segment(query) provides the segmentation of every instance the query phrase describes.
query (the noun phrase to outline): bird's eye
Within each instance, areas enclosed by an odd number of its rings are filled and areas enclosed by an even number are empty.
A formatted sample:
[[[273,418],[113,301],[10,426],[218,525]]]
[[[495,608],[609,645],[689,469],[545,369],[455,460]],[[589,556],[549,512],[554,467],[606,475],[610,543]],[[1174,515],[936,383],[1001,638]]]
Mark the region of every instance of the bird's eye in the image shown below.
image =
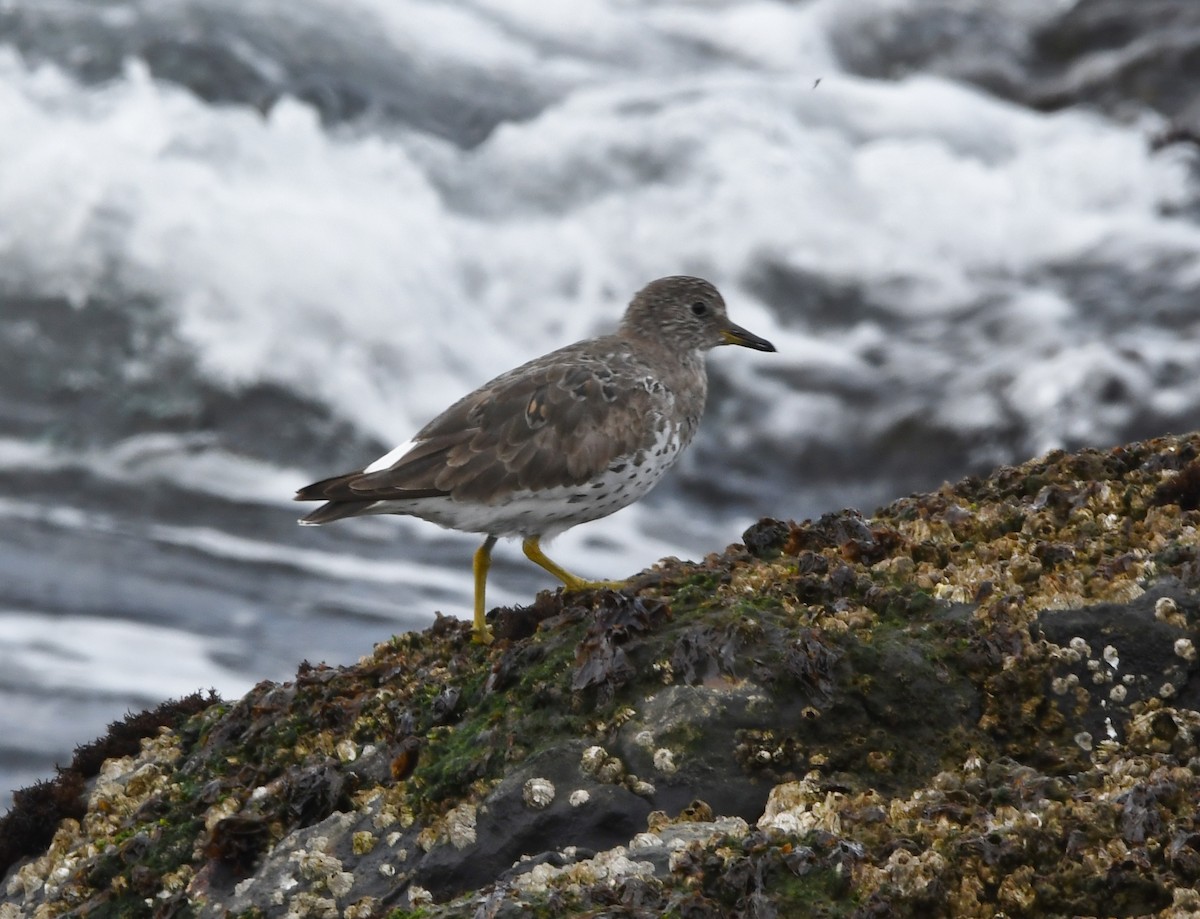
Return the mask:
[[[692,304],[690,308],[692,312],[695,316],[704,316],[708,311],[708,305],[702,301],[697,301]]]

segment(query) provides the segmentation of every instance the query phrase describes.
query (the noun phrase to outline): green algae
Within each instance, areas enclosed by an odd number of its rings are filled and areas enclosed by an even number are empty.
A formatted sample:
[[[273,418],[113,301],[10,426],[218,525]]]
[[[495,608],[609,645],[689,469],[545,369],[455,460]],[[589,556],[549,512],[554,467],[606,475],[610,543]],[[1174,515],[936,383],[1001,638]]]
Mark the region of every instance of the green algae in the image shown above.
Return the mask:
[[[779,872],[770,878],[765,892],[769,897],[769,902],[776,907],[780,916],[802,916],[811,919],[842,919],[856,915],[859,905],[858,898],[854,896],[846,873],[833,868],[822,868],[797,876]]]

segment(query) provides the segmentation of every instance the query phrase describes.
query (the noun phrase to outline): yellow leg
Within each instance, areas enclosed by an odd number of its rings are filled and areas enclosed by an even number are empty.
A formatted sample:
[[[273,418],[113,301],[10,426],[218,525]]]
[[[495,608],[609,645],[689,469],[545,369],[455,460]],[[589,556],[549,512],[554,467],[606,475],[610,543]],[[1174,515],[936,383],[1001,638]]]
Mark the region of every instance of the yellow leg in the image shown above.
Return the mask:
[[[491,551],[498,538],[494,536],[488,536],[484,543],[474,553],[473,561],[474,583],[474,642],[485,644],[489,644],[494,640],[485,620],[485,597],[487,576],[491,562]]]
[[[562,581],[568,590],[581,590],[619,587],[624,582],[612,581],[588,581],[570,573],[546,556],[540,546],[540,537],[534,536],[523,539],[522,545],[523,551],[529,559]]]

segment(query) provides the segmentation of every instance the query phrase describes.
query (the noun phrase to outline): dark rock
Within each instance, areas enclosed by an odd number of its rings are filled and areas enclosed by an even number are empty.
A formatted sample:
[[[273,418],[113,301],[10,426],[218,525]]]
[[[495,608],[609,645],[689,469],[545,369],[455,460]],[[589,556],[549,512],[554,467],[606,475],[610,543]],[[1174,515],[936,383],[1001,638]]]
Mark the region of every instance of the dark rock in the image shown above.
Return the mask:
[[[22,911],[136,912],[151,899],[163,915],[213,916],[340,910],[368,916],[418,906],[432,916],[516,915],[533,906],[560,915],[1049,915],[1141,914],[1200,909],[1188,892],[1200,878],[1195,753],[1200,736],[1200,561],[1194,540],[1200,521],[1189,481],[1200,434],[1047,457],[896,501],[869,519],[849,510],[808,522],[764,522],[760,539],[692,563],[668,560],[621,590],[542,595],[528,623],[487,648],[470,643],[469,625],[443,616],[424,632],[396,636],[351,668],[302,665],[290,684],[261,683],[233,706],[198,698],[175,720],[138,717],[91,746],[76,768],[22,793],[7,820],[28,856],[0,899]]]
[[[743,533],[742,540],[749,552],[753,555],[760,558],[768,558],[780,552],[788,539],[789,527],[785,522],[769,518],[764,518]]]

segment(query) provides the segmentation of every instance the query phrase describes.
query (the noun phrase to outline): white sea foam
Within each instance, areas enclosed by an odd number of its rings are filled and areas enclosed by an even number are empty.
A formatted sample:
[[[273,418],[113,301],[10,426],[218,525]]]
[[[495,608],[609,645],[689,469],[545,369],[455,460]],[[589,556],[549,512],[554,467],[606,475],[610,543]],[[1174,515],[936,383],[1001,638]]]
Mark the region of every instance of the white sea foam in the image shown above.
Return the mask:
[[[528,3],[491,3],[437,15],[479,16],[474,28],[434,43],[431,54],[462,60],[476,44],[485,58],[519,69],[540,66],[530,48],[548,42],[580,66],[558,84],[577,87],[535,119],[504,124],[476,150],[462,151],[410,135],[328,132],[308,107],[285,99],[265,118],[241,108],[208,106],[182,90],[154,81],[135,61],[118,81],[85,89],[47,65],[31,69],[9,52],[0,59],[0,258],[9,284],[78,298],[110,281],[163,298],[209,374],[224,382],[272,381],[323,401],[387,441],[408,435],[473,385],[553,346],[612,327],[629,293],[649,277],[678,270],[710,274],[725,290],[735,319],[776,342],[780,353],[766,357],[720,352],[711,362],[739,394],[714,409],[700,436],[744,448],[768,431],[783,445],[842,438],[848,421],[870,436],[908,412],[924,412],[953,430],[986,432],[1014,416],[1027,419],[1030,450],[1107,436],[1138,409],[1137,399],[1106,409],[1089,387],[1090,373],[1114,375],[1144,403],[1175,410],[1200,398],[1194,374],[1163,387],[1143,370],[1155,356],[1193,366],[1199,349],[1194,338],[1133,332],[1119,341],[1108,338],[1044,279],[1047,268],[1085,256],[1196,274],[1200,229],[1174,212],[1192,192],[1183,160],[1147,150],[1143,130],[1082,112],[1035,113],[934,76],[882,83],[840,74],[821,41],[835,8],[748,4],[716,12],[664,7],[630,18],[599,2],[542,20]],[[113,477],[156,476],[249,501],[283,501],[313,473],[277,469],[158,434],[87,456],[91,467]],[[765,260],[860,286],[890,328],[869,317],[830,332],[782,304],[778,316],[754,298],[744,280]],[[583,17],[612,49],[630,42],[618,80],[568,38]],[[826,383],[863,392],[895,391],[897,398],[858,418]],[[988,298],[997,335],[985,338],[969,317]],[[397,36],[406,13],[366,4]],[[758,37],[771,52],[755,63],[736,53]],[[700,68],[693,53],[699,39],[721,67]]]
[[[0,669],[5,687],[64,689],[86,693],[92,692],[154,700],[162,694],[177,696],[211,687],[235,695],[244,692],[252,682],[217,663],[212,656],[227,648],[219,637],[183,633],[179,630],[135,622],[74,616],[59,617],[21,610],[0,609]]]
[[[47,443],[0,437],[0,470],[38,469],[44,472],[71,469],[82,469],[115,482],[131,483],[166,482],[191,490],[249,504],[292,506],[291,495],[309,479],[308,473],[234,453],[222,447],[210,435],[186,435],[153,433],[128,437],[109,446],[71,449]]]
[[[503,124],[477,148],[465,150],[409,132],[330,131],[301,103],[284,99],[267,117],[238,106],[212,106],[151,76],[135,60],[116,81],[85,88],[50,66],[31,67],[8,51],[0,54],[0,263],[7,286],[80,298],[111,283],[161,299],[213,378],[224,383],[271,381],[323,402],[388,442],[410,435],[454,398],[496,373],[557,345],[612,326],[630,292],[654,275],[684,270],[710,275],[725,291],[735,318],[780,346],[770,357],[721,351],[710,362],[736,395],[713,406],[700,443],[799,445],[845,438],[848,425],[869,443],[906,414],[920,414],[988,443],[988,433],[1023,418],[1030,451],[1067,441],[1104,440],[1147,405],[1168,413],[1200,401],[1194,373],[1163,383],[1162,365],[1194,366],[1200,351],[1195,336],[1162,334],[1130,316],[1120,340],[1092,324],[1084,306],[1065,300],[1046,273],[1081,257],[1140,270],[1152,264],[1190,284],[1200,273],[1200,229],[1176,211],[1194,194],[1183,159],[1147,149],[1144,124],[1120,124],[1086,112],[1036,113],[936,76],[877,82],[840,73],[827,36],[854,15],[839,4],[744,3],[708,8],[650,5],[637,11],[595,0],[551,13],[527,0],[490,0],[454,10],[359,0],[398,49],[418,34],[431,63],[476,59],[534,80],[541,74],[562,99],[534,118]],[[281,470],[182,438],[154,435],[71,459],[46,451],[38,465],[80,462],[113,478],[157,477],[250,502],[285,503],[294,487],[330,470]],[[876,311],[831,329],[786,303],[762,304],[750,280],[765,262],[855,285]],[[617,521],[632,556],[608,559],[623,567],[659,549],[629,536],[646,518],[628,513]],[[452,17],[461,29],[412,29],[413,16]],[[1099,393],[1113,380],[1136,397],[1108,406]],[[23,463],[10,443],[0,462]],[[576,40],[582,22],[595,46]]]
[[[419,584],[425,588],[456,592],[469,589],[470,580],[464,575],[455,577],[450,569],[432,569],[428,566],[398,558],[386,561],[369,560],[356,556],[312,549],[302,549],[293,544],[284,545],[243,538],[212,528],[202,527],[177,527],[156,525],[149,528],[149,533],[155,540],[200,551],[215,558],[278,565],[332,578],[388,584]],[[464,559],[464,572],[469,563]]]
[[[135,63],[115,83],[84,90],[47,66],[31,70],[9,54],[0,59],[0,263],[26,285],[79,297],[116,272],[126,286],[164,296],[209,373],[225,381],[270,380],[325,401],[384,439],[407,435],[466,389],[528,357],[613,324],[630,292],[651,276],[676,271],[707,273],[725,288],[734,315],[772,339],[804,315],[770,316],[738,282],[764,258],[858,284],[897,319],[918,324],[896,338],[916,374],[946,355],[944,341],[920,334],[919,323],[954,321],[983,295],[1019,300],[1048,289],[1038,272],[1091,252],[1118,260],[1175,257],[1176,270],[1196,270],[1200,228],[1171,212],[1192,192],[1182,159],[1148,151],[1143,131],[1080,112],[1035,113],[932,76],[885,84],[826,71],[819,88],[774,64],[764,73],[717,44],[724,68],[665,80],[647,63],[648,76],[584,86],[532,121],[505,124],[476,151],[440,150],[400,137],[329,134],[305,105],[284,101],[266,119],[241,109],[208,107],[183,91],[155,82]],[[1052,398],[1014,401],[1012,406],[1052,440],[1078,434],[1054,429],[1069,408],[1070,388],[1061,384]],[[730,371],[730,379],[747,392],[767,370],[800,366],[805,352],[781,352]],[[737,13],[747,30],[773,35],[776,18],[801,14],[762,4]],[[722,18],[678,11],[665,18],[720,33]],[[977,399],[990,383],[964,368],[956,392]],[[1005,360],[1039,361],[1028,342],[1010,342]],[[803,422],[806,394],[776,392]],[[1096,417],[1087,432],[1100,437],[1111,425]],[[1067,331],[1076,335],[1086,318],[1074,310]],[[1051,385],[1055,357],[1037,372]],[[503,42],[503,31],[489,27],[489,42]],[[517,55],[512,66],[536,66]]]

